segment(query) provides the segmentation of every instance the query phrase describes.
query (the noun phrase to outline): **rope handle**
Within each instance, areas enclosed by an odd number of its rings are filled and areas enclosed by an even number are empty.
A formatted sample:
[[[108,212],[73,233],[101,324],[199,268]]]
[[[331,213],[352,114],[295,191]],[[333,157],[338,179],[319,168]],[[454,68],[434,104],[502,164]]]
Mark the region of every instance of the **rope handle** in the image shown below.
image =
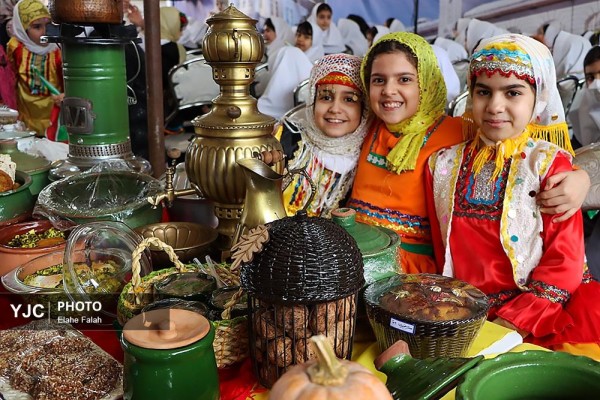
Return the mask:
[[[150,246],[154,246],[159,248],[159,250],[165,251],[169,257],[170,261],[174,263],[179,272],[184,272],[185,266],[178,258],[173,248],[156,237],[147,237],[136,247],[132,253],[132,277],[131,281],[133,292],[135,296],[136,303],[139,304],[140,300],[136,289],[141,283],[141,279],[140,274],[141,270],[140,261],[142,253]]]
[[[231,316],[231,312],[233,308],[238,302],[243,295],[243,290],[241,287],[231,298],[225,305],[225,310],[221,313],[221,317],[225,320],[229,320]]]

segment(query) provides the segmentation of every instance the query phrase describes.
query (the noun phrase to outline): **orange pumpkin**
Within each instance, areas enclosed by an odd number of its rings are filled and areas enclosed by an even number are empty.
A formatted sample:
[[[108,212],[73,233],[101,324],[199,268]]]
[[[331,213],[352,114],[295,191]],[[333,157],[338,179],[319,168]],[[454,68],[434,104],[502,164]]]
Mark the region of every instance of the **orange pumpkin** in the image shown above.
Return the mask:
[[[298,399],[307,400],[362,400],[367,399],[392,400],[392,396],[384,384],[370,370],[355,362],[337,359],[331,345],[325,336],[317,335],[310,339],[317,356],[317,360],[312,360],[294,367],[287,372],[275,383],[270,392],[269,400],[294,400]]]

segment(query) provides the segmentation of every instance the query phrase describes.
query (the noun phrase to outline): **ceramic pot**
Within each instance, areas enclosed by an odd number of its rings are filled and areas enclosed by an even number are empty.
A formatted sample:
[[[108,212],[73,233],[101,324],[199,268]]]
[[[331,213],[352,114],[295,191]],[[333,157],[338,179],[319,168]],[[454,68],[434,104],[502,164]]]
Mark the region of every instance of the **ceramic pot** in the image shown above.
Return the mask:
[[[7,140],[5,141],[0,141],[0,153],[10,155],[12,161],[16,163],[17,169],[27,173],[32,177],[32,182],[30,189],[32,195],[37,196],[42,189],[50,183],[48,175],[51,165],[51,163],[46,159],[42,157],[38,157],[19,151],[17,147],[17,140]]]
[[[192,311],[180,309],[157,309],[137,315],[125,324],[121,338],[121,345],[124,351],[124,399],[156,399],[219,400],[219,390],[217,368],[213,345],[215,329],[211,322],[201,315]]]
[[[16,267],[25,263],[30,260],[39,256],[61,250],[65,248],[66,242],[44,247],[24,248],[11,247],[7,245],[15,236],[26,233],[33,229],[37,233],[44,232],[52,227],[52,223],[48,220],[34,221],[19,223],[8,226],[0,230],[0,257],[2,261],[0,265],[0,275],[4,275]]]
[[[377,280],[391,276],[401,271],[399,254],[400,238],[395,232],[389,229],[367,225],[356,221],[356,211],[349,208],[340,208],[332,211],[332,217],[333,221],[345,229],[356,241],[363,257],[364,266],[365,284],[369,284]]]
[[[32,183],[31,177],[23,171],[17,170],[15,176],[15,181],[21,184],[16,190],[11,190],[0,193],[0,226],[4,226],[3,222],[7,224],[9,222],[20,222],[24,216],[30,216],[35,203],[34,197],[29,189]]]
[[[519,353],[507,353],[494,358],[480,362],[477,366],[466,373],[458,387],[456,393],[456,400],[472,400],[476,399],[497,400],[540,399],[587,399],[596,398],[600,392],[600,363],[583,356],[575,356],[567,353],[540,351],[526,351]]]

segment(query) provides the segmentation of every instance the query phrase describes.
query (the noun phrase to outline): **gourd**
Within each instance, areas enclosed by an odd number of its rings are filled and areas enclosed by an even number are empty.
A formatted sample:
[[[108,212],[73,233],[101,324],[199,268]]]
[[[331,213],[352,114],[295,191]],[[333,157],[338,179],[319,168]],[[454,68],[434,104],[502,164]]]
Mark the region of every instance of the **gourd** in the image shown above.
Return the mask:
[[[355,362],[337,359],[328,338],[323,335],[312,336],[310,340],[318,360],[312,360],[302,364],[294,366],[277,380],[270,392],[269,400],[294,400],[298,399],[307,400],[362,400],[367,399],[392,400],[392,396],[384,384],[370,370]]]

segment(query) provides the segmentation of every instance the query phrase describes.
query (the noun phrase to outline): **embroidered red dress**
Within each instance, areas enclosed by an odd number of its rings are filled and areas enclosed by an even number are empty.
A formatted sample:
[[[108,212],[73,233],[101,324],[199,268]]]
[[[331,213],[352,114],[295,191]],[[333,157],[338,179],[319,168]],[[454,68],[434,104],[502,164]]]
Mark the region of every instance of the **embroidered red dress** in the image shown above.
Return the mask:
[[[583,227],[581,212],[561,223],[551,223],[552,216],[528,211],[535,208],[535,195],[548,177],[562,171],[570,171],[572,167],[567,154],[559,152],[543,166],[545,173],[538,176],[537,184],[518,189],[519,185],[529,184],[519,174],[510,172],[511,165],[527,168],[536,161],[527,159],[530,153],[523,152],[505,161],[504,168],[496,180],[490,180],[494,167],[493,162],[488,163],[477,176],[472,173],[474,156],[469,150],[453,152],[454,148],[432,159],[426,172],[429,215],[437,215],[438,219],[431,217],[432,233],[438,273],[451,274],[476,286],[489,296],[492,306],[488,316],[490,321],[499,316],[519,328],[530,333],[524,340],[544,347],[557,348],[566,343],[579,344],[600,344],[600,284],[592,279],[584,266]],[[519,252],[517,244],[528,239],[519,235],[519,224],[529,224],[540,223],[541,249]],[[519,270],[521,264],[526,264],[529,258],[535,258],[539,250],[539,260],[525,276]],[[444,187],[444,181],[451,195],[446,197],[439,189]],[[447,200],[450,213],[446,214],[440,204]],[[534,148],[534,141],[527,145]],[[540,154],[547,155],[545,148]],[[524,194],[519,197],[519,189]]]

